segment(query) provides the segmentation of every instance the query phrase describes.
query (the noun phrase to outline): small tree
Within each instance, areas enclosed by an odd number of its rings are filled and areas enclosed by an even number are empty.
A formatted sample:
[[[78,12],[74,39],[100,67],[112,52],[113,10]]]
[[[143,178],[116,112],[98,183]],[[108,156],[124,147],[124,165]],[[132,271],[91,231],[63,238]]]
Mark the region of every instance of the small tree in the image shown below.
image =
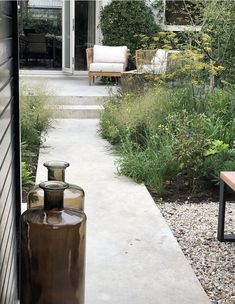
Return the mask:
[[[208,56],[216,65],[220,65],[224,67],[224,69],[221,75],[220,79],[230,83],[235,83],[235,64],[234,66],[235,58],[235,1],[227,0],[219,1],[211,0],[206,3],[204,14],[204,22],[203,26],[202,31],[207,34],[211,37],[211,49],[208,50],[204,48],[205,52]]]
[[[141,34],[149,36],[155,35],[159,30],[154,19],[154,15],[150,7],[145,4],[144,0],[140,0],[138,1],[113,1],[108,5],[104,7],[101,13],[100,24],[101,29],[103,34],[103,44],[108,45],[115,46],[126,45],[130,51],[133,61],[133,57],[135,54],[135,50],[141,48],[142,42],[140,38]]]

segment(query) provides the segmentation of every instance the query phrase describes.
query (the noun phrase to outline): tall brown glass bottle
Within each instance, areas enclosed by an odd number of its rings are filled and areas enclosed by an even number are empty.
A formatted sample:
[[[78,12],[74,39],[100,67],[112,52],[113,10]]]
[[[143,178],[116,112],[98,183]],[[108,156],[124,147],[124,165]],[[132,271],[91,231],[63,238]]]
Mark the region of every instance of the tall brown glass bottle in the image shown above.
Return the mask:
[[[21,304],[84,304],[84,272],[85,250],[86,217],[83,211],[63,207],[63,191],[69,187],[67,183],[52,181],[40,183],[40,187],[44,190],[44,207],[30,209],[21,215]]]
[[[83,189],[77,185],[69,184],[69,186],[64,192],[64,203],[65,207],[81,209],[82,211],[84,208],[84,196],[85,194]],[[69,163],[61,161],[48,161],[50,162],[45,162],[44,165],[48,170],[48,180],[51,181],[65,181],[65,170],[69,165]],[[41,206],[43,206],[44,194],[43,190],[38,186],[40,185],[37,185],[29,192],[28,197],[28,208],[33,208]]]

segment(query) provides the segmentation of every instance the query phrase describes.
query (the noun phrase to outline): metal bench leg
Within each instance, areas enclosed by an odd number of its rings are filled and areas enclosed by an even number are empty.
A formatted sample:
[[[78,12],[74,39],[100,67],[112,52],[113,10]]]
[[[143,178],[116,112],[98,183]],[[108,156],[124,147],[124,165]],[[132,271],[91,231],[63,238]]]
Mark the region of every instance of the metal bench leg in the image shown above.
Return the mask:
[[[233,234],[224,234],[225,219],[226,203],[226,199],[227,183],[226,185],[222,179],[220,182],[220,196],[219,209],[218,224],[218,228],[217,237],[219,241],[224,242],[224,241],[235,242],[235,235]]]
[[[222,179],[220,182],[220,196],[219,209],[218,222],[218,226],[217,237],[219,241],[223,242],[224,240],[224,228],[225,216],[226,202],[225,195],[226,189],[226,185]]]

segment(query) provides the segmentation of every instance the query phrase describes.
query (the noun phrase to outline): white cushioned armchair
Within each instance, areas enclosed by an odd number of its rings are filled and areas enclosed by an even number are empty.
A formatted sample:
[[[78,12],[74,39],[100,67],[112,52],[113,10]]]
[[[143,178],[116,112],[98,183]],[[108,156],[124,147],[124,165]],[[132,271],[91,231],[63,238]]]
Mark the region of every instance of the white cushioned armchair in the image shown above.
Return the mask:
[[[128,60],[128,50],[126,46],[110,46],[94,45],[94,48],[88,48],[86,51],[89,81],[89,85],[91,85],[91,81],[93,77],[93,83],[96,76],[106,76],[121,77],[122,72],[126,71]]]

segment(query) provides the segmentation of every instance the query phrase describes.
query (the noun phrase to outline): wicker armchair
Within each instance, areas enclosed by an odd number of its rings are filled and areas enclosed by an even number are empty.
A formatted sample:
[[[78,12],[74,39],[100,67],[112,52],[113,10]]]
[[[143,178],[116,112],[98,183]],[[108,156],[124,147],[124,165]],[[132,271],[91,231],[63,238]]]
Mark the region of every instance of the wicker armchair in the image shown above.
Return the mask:
[[[157,50],[153,49],[155,50],[136,50],[136,64],[137,70],[141,70],[144,65],[148,65],[152,63],[151,62],[155,55]]]
[[[160,49],[156,50],[156,49],[152,50],[136,50],[136,61],[137,71],[145,73],[149,73],[160,74],[165,73],[167,69],[173,65],[174,65],[177,60],[177,56],[172,56],[173,54],[178,53],[179,53],[179,51],[173,50],[167,51]]]

